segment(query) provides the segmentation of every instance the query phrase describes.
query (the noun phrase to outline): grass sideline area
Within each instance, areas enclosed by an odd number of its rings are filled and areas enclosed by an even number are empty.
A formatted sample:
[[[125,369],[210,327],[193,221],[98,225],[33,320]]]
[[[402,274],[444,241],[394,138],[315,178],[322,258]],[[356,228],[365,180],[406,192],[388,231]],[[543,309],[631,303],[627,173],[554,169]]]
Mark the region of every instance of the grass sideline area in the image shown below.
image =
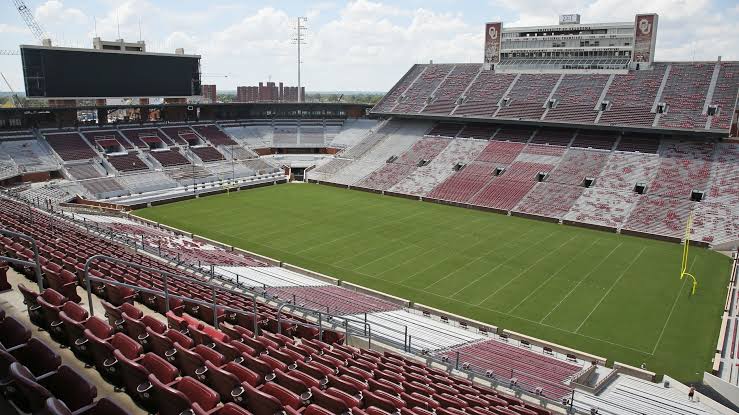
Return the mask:
[[[644,362],[649,370],[667,374],[684,382],[699,381],[712,362],[730,271],[730,258],[704,248],[690,248],[690,272],[698,277],[699,284],[696,295],[690,296],[691,283],[679,279],[682,245],[527,219],[313,184],[285,184],[196,199],[135,211],[136,215],[400,297],[598,355],[637,366]]]

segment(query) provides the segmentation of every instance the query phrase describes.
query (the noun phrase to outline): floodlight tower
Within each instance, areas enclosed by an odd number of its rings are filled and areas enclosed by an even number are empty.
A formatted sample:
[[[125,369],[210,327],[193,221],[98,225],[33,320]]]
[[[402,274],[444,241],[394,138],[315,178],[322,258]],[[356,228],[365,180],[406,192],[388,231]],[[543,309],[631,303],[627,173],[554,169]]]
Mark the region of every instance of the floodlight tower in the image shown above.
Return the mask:
[[[303,102],[302,86],[301,79],[301,45],[306,44],[305,37],[305,30],[307,30],[305,24],[307,21],[307,17],[298,17],[296,21],[295,30],[295,37],[292,38],[292,43],[297,45],[297,63],[298,85],[298,102]]]

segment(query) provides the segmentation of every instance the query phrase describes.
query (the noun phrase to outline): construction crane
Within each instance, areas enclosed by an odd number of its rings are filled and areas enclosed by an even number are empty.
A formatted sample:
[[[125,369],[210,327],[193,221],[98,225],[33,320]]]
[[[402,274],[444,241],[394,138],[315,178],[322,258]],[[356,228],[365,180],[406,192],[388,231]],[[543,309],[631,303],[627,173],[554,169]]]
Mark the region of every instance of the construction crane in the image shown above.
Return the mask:
[[[40,41],[43,42],[44,39],[49,39],[50,37],[47,33],[38,23],[35,19],[31,11],[28,7],[23,0],[12,0],[17,10],[34,36]]]
[[[14,91],[10,84],[2,72],[0,72],[0,75],[4,81],[8,88],[11,93],[12,98],[16,107],[19,108],[23,108],[23,103],[16,93]]]

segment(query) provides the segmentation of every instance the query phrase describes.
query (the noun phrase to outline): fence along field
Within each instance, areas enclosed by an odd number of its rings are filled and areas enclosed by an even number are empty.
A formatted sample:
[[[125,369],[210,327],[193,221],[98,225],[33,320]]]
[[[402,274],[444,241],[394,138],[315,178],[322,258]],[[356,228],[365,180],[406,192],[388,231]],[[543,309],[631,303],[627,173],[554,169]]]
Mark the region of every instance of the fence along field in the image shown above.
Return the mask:
[[[690,248],[689,272],[700,277],[700,286],[693,296],[688,278],[680,279],[681,245],[514,217],[318,185],[292,184],[250,190],[186,201],[137,211],[137,215],[400,297],[615,360],[665,373],[684,381],[698,380],[711,364],[730,268],[730,258],[704,248]]]

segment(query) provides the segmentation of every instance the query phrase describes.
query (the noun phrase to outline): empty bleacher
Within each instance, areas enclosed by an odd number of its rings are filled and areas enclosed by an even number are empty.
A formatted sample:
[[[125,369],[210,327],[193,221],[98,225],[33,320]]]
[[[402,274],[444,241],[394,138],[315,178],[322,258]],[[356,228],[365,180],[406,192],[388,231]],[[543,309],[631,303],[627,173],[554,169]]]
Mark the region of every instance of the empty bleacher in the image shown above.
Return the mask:
[[[685,228],[690,212],[693,210],[695,203],[687,199],[678,199],[667,197],[645,195],[640,197],[622,229],[644,233],[675,238],[681,238],[684,236]]]
[[[563,122],[584,123],[593,124],[598,113],[595,107],[600,97],[601,93],[609,78],[609,75],[590,74],[583,75],[573,74],[565,74],[551,98],[555,101],[555,106],[547,111],[545,119]]]
[[[399,102],[393,109],[394,112],[409,113],[418,113],[424,108],[431,95],[455,66],[454,65],[444,64],[439,65],[434,65],[426,66],[426,70],[419,76],[401,96]]]
[[[666,103],[668,107],[667,112],[660,115],[658,124],[660,127],[689,129],[704,128],[707,120],[707,115],[703,113],[704,106],[715,65],[706,63],[682,64],[673,63],[660,101]]]
[[[97,158],[98,154],[88,145],[79,133],[75,132],[66,133],[46,134],[45,135],[46,140],[55,152],[65,161],[71,161]]]
[[[571,388],[565,387],[564,382],[580,371],[582,366],[527,349],[496,339],[491,339],[485,341],[451,349],[444,354],[450,359],[456,359],[456,354],[459,353],[459,360],[482,372],[489,372],[493,376],[500,376],[507,379],[516,378],[518,382],[529,384],[533,387],[542,387],[542,394],[551,398],[558,399],[571,394]]]
[[[300,137],[299,141],[302,146],[317,146],[321,147],[325,145],[326,138],[325,137],[325,131],[323,127],[307,126],[300,126]]]
[[[608,109],[601,114],[598,124],[630,125],[643,126],[652,126],[656,114],[651,110],[666,70],[666,65],[656,63],[653,70],[631,71],[629,73],[616,75],[608,90],[605,99],[608,103]]]
[[[110,163],[117,171],[122,172],[131,172],[136,171],[149,170],[149,167],[135,152],[124,155],[108,156],[107,159]]]
[[[210,146],[201,146],[199,147],[190,147],[190,149],[201,161],[206,162],[211,162],[216,161],[225,160],[225,157],[216,149]]]
[[[65,167],[71,179],[78,180],[82,180],[102,177],[106,175],[105,171],[99,163],[86,163],[82,164],[66,165]]]
[[[378,111],[387,112],[391,112],[396,105],[400,97],[411,84],[418,76],[421,72],[425,70],[425,66],[416,64],[412,67],[380,101],[375,107]]]
[[[427,165],[420,167],[403,180],[388,190],[394,192],[422,196],[430,192],[438,185],[450,176],[455,173],[455,167],[465,165],[474,159],[485,147],[487,143],[479,140],[463,139],[450,140],[449,145]]]
[[[646,153],[657,153],[660,145],[660,139],[658,136],[629,134],[624,134],[619,141],[616,148],[617,151],[622,151]]]
[[[120,135],[119,131],[113,130],[102,130],[100,131],[84,131],[81,133],[87,140],[91,144],[100,146],[104,152],[110,152],[109,149],[112,149],[113,152],[119,152],[122,150],[131,150],[133,147],[130,142]],[[121,148],[115,148],[119,146]]]
[[[563,218],[563,220],[615,229],[620,229],[625,223],[631,211],[637,202],[639,195],[629,190],[625,191],[608,188],[597,187],[584,189],[582,194],[575,202],[569,211]]]
[[[574,186],[555,183],[546,183],[542,182],[536,184],[533,188],[516,206],[512,211],[533,215],[560,219],[569,212],[573,205],[583,192],[584,188],[580,186]]]
[[[692,190],[707,191],[711,168],[711,160],[716,145],[711,142],[668,140],[662,140],[660,151],[660,165],[657,173],[649,186],[649,193],[670,197],[690,198]]]
[[[572,140],[576,130],[571,129],[549,128],[540,128],[530,142],[533,144],[546,144],[567,147]]]
[[[462,116],[492,117],[498,109],[498,104],[509,87],[516,77],[515,74],[498,73],[493,71],[481,71],[466,93],[463,102],[454,110],[453,115]],[[376,108],[375,111],[382,111],[382,108]]]
[[[494,140],[503,141],[510,141],[514,142],[525,143],[529,141],[536,128],[532,127],[522,126],[513,126],[507,125],[501,127],[498,131],[493,137]]]
[[[170,127],[161,127],[160,129],[170,141],[174,142],[177,145],[194,145],[189,141],[195,141],[196,143],[200,140],[195,133],[190,127],[186,126],[174,126]]]
[[[739,167],[739,144],[735,143],[718,143],[714,160],[712,164],[711,173],[707,191],[707,201],[723,203],[732,206],[739,206]]]
[[[660,163],[660,159],[657,155],[626,152],[619,152],[612,153],[596,180],[595,186],[626,191],[632,191],[637,183],[646,184],[651,183],[657,173]]]
[[[16,138],[3,140],[0,144],[0,152],[8,156],[17,167],[18,172],[31,172],[57,170],[60,164],[55,160],[53,155],[38,141],[33,137],[18,137]]]
[[[452,201],[457,202],[466,202],[471,197],[479,192],[493,177],[495,168],[499,166],[491,162],[472,161],[447,179],[435,187],[426,197],[428,198]]]
[[[132,194],[151,192],[176,187],[178,184],[164,173],[160,172],[150,172],[146,173],[142,173],[118,176],[116,180]]]
[[[217,126],[212,124],[210,125],[196,125],[192,127],[196,131],[214,146],[229,146],[238,144],[234,141]]]
[[[457,64],[433,94],[433,100],[426,105],[421,112],[426,113],[430,113],[447,115],[457,106],[458,99],[468,86],[481,70],[481,65],[477,64]]]
[[[564,155],[560,163],[552,171],[547,180],[551,182],[573,185],[581,185],[586,178],[591,178],[595,179],[600,173],[607,162],[608,156],[607,152],[579,149],[570,149]]]
[[[108,177],[104,177],[102,178],[98,178],[80,181],[79,183],[89,194],[98,199],[104,199],[128,194],[128,192],[116,179]]]
[[[735,106],[736,92],[739,87],[739,64],[735,63],[728,63],[720,62],[720,69],[717,81],[710,104],[718,107],[719,111],[718,115],[712,117],[710,127],[714,129],[729,129],[732,118],[732,108]]]
[[[162,133],[156,128],[146,128],[142,129],[126,129],[120,130],[121,134],[124,136],[137,147],[142,149],[153,148],[162,148],[164,144],[169,145],[173,145],[176,143],[166,135]]]
[[[485,140],[490,140],[500,127],[499,125],[495,124],[468,124],[459,132],[458,137],[465,138],[469,138]]]
[[[191,162],[181,154],[179,150],[175,149],[170,149],[162,151],[153,151],[149,154],[160,163],[164,167],[170,167],[174,166],[187,165]]]
[[[510,99],[506,104],[502,104],[495,117],[501,118],[540,119],[544,113],[546,101],[560,77],[558,74],[520,74],[518,80],[505,98]]]
[[[273,146],[278,147],[289,147],[291,146],[296,147],[298,144],[298,127],[278,126],[274,128],[273,137]]]
[[[595,131],[579,130],[570,147],[587,148],[606,150],[611,150],[614,146],[619,137],[619,132],[599,131]]]

